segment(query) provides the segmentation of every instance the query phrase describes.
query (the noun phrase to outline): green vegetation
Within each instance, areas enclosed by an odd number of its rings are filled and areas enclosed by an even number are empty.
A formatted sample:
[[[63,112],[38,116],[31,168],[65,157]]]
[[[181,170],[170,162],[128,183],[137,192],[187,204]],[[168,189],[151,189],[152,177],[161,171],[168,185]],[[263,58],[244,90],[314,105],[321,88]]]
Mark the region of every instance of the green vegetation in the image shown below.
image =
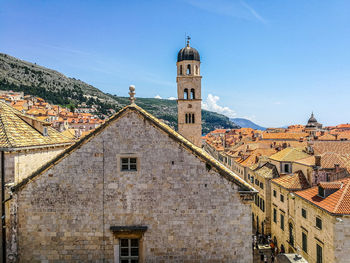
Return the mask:
[[[69,78],[56,71],[39,66],[28,62],[22,61],[10,56],[0,53],[0,90],[10,90],[20,92],[24,92],[25,95],[31,95],[43,98],[50,103],[64,106],[70,109],[77,108],[80,104],[84,103],[89,107],[95,106],[96,110],[96,114],[101,118],[111,115],[111,109],[117,111],[129,104],[129,99],[124,97],[119,97],[115,95],[107,94],[88,84],[74,78]],[[137,98],[136,103],[141,107],[174,128],[177,129],[177,104],[175,100],[170,100],[147,98]],[[238,127],[225,116],[220,114],[203,110],[202,112],[203,130],[204,134],[217,128],[234,128]]]

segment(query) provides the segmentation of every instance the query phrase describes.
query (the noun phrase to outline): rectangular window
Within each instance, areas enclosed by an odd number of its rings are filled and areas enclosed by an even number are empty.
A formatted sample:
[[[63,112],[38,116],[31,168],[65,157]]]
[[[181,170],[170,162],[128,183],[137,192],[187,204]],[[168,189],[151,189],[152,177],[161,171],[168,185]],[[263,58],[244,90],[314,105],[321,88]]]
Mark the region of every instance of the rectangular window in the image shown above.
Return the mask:
[[[263,189],[264,189],[264,186],[262,182],[260,182],[260,188]]]
[[[265,212],[265,202],[262,198],[262,211]]]
[[[316,260],[317,258],[316,262],[319,263],[323,263],[322,252],[322,247],[318,244],[316,244],[316,256],[317,256]]]
[[[306,219],[307,217],[307,213],[305,209],[303,208],[301,209],[302,217]]]
[[[305,253],[307,253],[307,234],[303,232],[302,233],[302,248]]]
[[[322,229],[322,220],[318,217],[316,217],[316,226],[317,228]]]
[[[139,258],[139,240],[137,239],[120,239],[120,263],[137,263]]]
[[[318,189],[318,195],[324,198],[325,196],[325,189],[319,186]]]
[[[273,196],[276,197],[277,195],[277,194],[276,190],[273,190]]]
[[[284,165],[283,163],[283,172],[286,173],[291,173],[291,168],[289,163],[285,163]]]
[[[254,183],[254,178],[255,177],[251,176],[251,183]]]
[[[281,193],[280,195],[280,201],[283,202],[284,202],[284,197]]]
[[[121,158],[121,171],[137,171],[137,158]]]
[[[280,221],[280,227],[283,231],[284,229],[284,216],[282,213],[280,216],[281,223]]]
[[[255,184],[258,185],[259,185],[259,183],[258,179],[255,179]]]
[[[277,223],[277,211],[274,207],[273,209],[273,219],[274,223]]]

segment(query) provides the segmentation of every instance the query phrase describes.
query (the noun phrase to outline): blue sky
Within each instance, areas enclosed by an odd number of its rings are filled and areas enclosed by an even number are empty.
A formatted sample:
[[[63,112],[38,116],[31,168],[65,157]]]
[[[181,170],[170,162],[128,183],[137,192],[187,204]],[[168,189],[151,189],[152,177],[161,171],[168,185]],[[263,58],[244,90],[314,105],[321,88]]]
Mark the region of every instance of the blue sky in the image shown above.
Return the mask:
[[[176,57],[178,50],[184,46],[186,33],[192,37],[191,43],[201,54],[201,64],[203,100],[207,107],[234,117],[246,117],[261,125],[272,127],[293,124],[305,124],[312,110],[320,123],[331,125],[350,122],[349,106],[350,92],[350,1],[346,0],[189,0],[158,1],[55,0],[0,0],[0,52],[4,53],[60,71],[68,76],[78,78],[106,92],[126,97],[130,83],[136,85],[137,97],[154,97],[158,95],[163,98],[176,97]]]

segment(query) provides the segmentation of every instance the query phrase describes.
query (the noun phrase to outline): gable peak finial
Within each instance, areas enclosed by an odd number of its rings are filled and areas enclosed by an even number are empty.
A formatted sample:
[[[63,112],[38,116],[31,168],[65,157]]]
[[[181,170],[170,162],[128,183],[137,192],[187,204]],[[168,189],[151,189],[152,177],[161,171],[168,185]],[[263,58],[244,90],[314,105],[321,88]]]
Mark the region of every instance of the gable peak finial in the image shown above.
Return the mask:
[[[135,104],[135,97],[136,93],[135,91],[135,87],[134,85],[130,85],[129,87],[129,91],[130,99],[129,97],[130,103],[131,104]]]

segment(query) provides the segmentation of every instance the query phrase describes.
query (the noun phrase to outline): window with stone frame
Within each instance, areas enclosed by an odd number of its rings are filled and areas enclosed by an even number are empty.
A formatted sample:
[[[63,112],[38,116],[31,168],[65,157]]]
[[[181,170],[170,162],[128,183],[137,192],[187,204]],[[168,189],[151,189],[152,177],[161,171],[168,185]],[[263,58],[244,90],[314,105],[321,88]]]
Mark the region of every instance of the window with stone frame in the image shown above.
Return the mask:
[[[316,245],[316,263],[323,263],[323,249],[321,245],[317,244]]]
[[[284,202],[284,195],[280,194],[280,201],[283,202]]]
[[[318,229],[322,229],[322,219],[318,217],[316,217],[316,226]]]
[[[276,190],[273,190],[273,196],[276,197],[277,197],[277,194]]]
[[[273,208],[273,222],[276,223],[277,223],[277,209],[275,208]]]
[[[132,239],[122,238],[124,239],[120,239],[120,263],[138,263],[139,261],[139,239]]]
[[[291,164],[289,163],[283,163],[282,166],[282,173],[291,173]]]
[[[306,209],[302,208],[301,211],[302,217],[306,219],[307,217],[307,213]]]
[[[307,234],[304,232],[302,232],[302,249],[306,254],[307,252]]]
[[[280,227],[283,231],[284,229],[284,216],[282,213],[280,216]]]
[[[137,158],[135,157],[122,157],[121,160],[121,171],[137,171]]]

